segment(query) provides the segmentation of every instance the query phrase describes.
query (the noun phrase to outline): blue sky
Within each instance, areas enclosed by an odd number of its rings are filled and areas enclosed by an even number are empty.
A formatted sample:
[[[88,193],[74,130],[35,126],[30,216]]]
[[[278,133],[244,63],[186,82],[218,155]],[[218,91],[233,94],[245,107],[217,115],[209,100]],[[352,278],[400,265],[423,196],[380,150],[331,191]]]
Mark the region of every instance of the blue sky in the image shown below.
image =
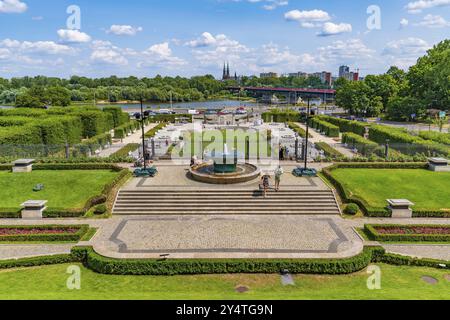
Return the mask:
[[[155,0],[148,1],[130,0],[124,1],[90,0],[0,0],[0,77],[6,77],[42,75],[68,77],[74,74],[95,77],[114,75],[123,76],[133,75],[137,76],[174,75],[191,76],[209,73],[219,77],[224,61],[229,61],[233,72],[248,75],[271,71],[279,73],[329,71],[336,75],[339,64],[347,64],[353,69],[360,69],[362,75],[385,72],[391,64],[406,69],[436,43],[447,38],[450,33],[450,0],[357,0]],[[75,25],[67,25],[68,17],[67,8],[73,4],[80,8],[80,29]],[[373,15],[366,13],[370,5],[376,5],[380,11],[368,29],[367,20]],[[369,11],[376,14],[377,8]]]

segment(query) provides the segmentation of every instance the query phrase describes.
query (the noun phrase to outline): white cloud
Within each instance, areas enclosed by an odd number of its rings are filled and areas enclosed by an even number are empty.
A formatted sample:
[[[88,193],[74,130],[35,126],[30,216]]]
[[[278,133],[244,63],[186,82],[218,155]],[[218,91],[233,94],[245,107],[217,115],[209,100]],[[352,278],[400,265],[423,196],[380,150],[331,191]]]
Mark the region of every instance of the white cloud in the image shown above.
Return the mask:
[[[420,1],[410,2],[408,3],[405,8],[407,9],[409,13],[414,14],[422,12],[423,10],[435,7],[450,6],[450,0],[418,0]]]
[[[318,49],[320,56],[323,61],[337,61],[341,63],[350,63],[358,59],[372,59],[375,51],[369,48],[359,39],[351,39],[346,41],[338,40],[340,41],[335,41],[329,45],[322,47]]]
[[[263,9],[268,10],[274,10],[279,7],[283,6],[287,6],[289,3],[288,1],[280,0],[268,0],[266,4],[264,6],[263,4]]]
[[[409,25],[409,21],[407,19],[403,18],[402,20],[401,18],[400,24],[400,28],[404,28],[408,26]]]
[[[22,13],[26,11],[28,7],[27,7],[26,3],[22,2],[19,0],[4,0],[0,1],[0,13]]]
[[[284,16],[287,21],[296,21],[301,23],[322,22],[328,21],[332,19],[331,18],[330,15],[326,12],[321,10],[314,9],[316,10],[306,11],[294,10],[287,12]]]
[[[61,41],[67,43],[84,43],[89,42],[91,41],[91,37],[87,34],[78,30],[62,29],[61,29],[57,31],[57,33]]]
[[[444,18],[438,15],[434,15],[428,14],[423,19],[423,20],[413,25],[418,26],[432,28],[439,28],[448,27],[450,26],[450,22],[445,20]]]
[[[263,4],[262,8],[265,10],[274,10],[279,7],[283,6],[287,6],[289,3],[289,1],[287,0],[228,0],[230,2],[242,2],[244,1],[250,3],[261,3]]]
[[[186,61],[173,55],[173,54],[168,41],[163,43],[157,44],[151,46],[146,50],[142,52],[143,56],[143,60],[138,63],[138,67],[142,68],[149,67],[156,67],[154,66],[163,67],[169,69],[182,66],[187,64]]]
[[[194,48],[205,47],[212,46],[210,45],[215,45],[217,42],[216,38],[210,33],[208,32],[204,32],[198,39],[187,42],[186,45]]]
[[[93,61],[99,63],[103,63],[115,65],[128,65],[128,61],[122,53],[121,49],[111,44],[110,42],[97,40],[93,42],[92,49],[93,49],[90,58]]]
[[[386,46],[383,51],[383,55],[410,55],[419,56],[424,54],[427,50],[431,48],[431,47],[425,40],[418,38],[413,37],[409,37],[409,38],[388,42]]]
[[[21,42],[17,40],[6,39],[0,42],[0,47],[4,47],[18,51],[24,53],[30,53],[49,54],[53,55],[60,54],[72,54],[77,53],[75,49],[63,44],[58,44],[52,41],[39,41],[35,42],[25,41]]]
[[[322,36],[326,36],[339,35],[339,34],[352,32],[352,26],[351,24],[343,23],[337,24],[330,22],[326,22],[323,26],[321,32],[317,35]]]
[[[112,25],[108,31],[107,32],[107,33],[111,33],[116,35],[133,36],[137,34],[139,32],[143,31],[143,28],[141,27],[135,27],[128,25]]]

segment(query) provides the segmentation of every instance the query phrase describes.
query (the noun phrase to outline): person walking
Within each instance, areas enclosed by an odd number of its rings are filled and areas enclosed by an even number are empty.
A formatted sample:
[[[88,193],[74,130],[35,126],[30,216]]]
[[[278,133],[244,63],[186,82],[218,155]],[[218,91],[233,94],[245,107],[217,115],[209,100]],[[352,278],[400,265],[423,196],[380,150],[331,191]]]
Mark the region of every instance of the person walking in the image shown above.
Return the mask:
[[[270,180],[271,178],[269,174],[265,172],[261,178],[262,185],[263,189],[263,195],[265,199],[267,196],[267,192],[270,186]]]
[[[278,192],[280,188],[281,178],[284,173],[284,171],[281,166],[277,166],[279,167],[275,170],[275,190]]]

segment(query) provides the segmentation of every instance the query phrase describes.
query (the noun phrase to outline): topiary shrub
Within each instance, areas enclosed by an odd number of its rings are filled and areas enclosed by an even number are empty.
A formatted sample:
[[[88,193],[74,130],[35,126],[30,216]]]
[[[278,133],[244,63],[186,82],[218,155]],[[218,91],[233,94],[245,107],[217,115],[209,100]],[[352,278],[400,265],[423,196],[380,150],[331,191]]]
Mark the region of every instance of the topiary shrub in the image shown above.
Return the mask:
[[[347,205],[344,211],[345,214],[352,215],[356,215],[359,211],[359,207],[358,205],[354,203],[351,203]]]
[[[105,204],[101,204],[97,206],[96,206],[94,210],[94,214],[99,215],[105,214],[107,212],[107,208]]]

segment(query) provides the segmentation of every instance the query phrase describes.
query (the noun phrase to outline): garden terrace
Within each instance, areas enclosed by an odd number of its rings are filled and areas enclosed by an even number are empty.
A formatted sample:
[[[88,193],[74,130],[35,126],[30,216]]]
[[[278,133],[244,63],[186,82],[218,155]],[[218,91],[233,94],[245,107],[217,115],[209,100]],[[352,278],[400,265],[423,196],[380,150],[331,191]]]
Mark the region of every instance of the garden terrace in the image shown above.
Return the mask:
[[[428,216],[443,217],[450,216],[450,172],[433,172],[425,169],[427,164],[409,163],[381,163],[365,164],[347,163],[334,166],[323,170],[324,175],[336,188],[345,202],[356,202],[366,214],[377,216],[387,216],[391,214],[386,210],[387,199],[407,199],[416,204],[413,208],[415,217],[424,217]]]
[[[114,186],[131,174],[127,170],[123,170],[113,165],[91,164],[81,165],[49,165],[42,164],[34,166],[33,172],[23,174],[15,173],[5,170],[10,168],[5,165],[0,172],[0,217],[19,217],[20,204],[28,200],[48,200],[48,208],[44,215],[53,217],[68,216],[77,216],[82,215],[93,206],[105,202]],[[44,184],[44,190],[35,193],[33,189],[37,184]]]

